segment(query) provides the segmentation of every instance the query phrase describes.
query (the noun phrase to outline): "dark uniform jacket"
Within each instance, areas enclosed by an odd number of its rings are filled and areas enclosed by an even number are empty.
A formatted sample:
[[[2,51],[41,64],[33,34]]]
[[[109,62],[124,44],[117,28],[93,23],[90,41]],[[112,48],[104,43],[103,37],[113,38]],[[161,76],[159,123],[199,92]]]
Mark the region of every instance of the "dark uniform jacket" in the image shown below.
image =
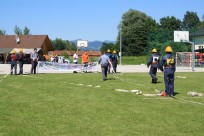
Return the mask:
[[[162,59],[160,63],[160,70],[163,71],[165,69],[172,69],[175,73],[176,69],[176,66],[175,68],[176,62],[175,57],[171,54],[166,54]]]
[[[158,67],[159,69],[159,60],[160,62],[159,55],[157,53],[153,53],[149,58],[147,65],[149,67],[151,64],[151,67]]]

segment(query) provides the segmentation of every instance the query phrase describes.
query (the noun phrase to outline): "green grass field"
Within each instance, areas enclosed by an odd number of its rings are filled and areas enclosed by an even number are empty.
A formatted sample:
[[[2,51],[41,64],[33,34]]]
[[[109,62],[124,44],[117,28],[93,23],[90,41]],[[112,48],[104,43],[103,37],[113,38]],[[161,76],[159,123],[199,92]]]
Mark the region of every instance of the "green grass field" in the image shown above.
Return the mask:
[[[101,73],[79,73],[75,74],[72,73],[68,74],[42,74],[22,76],[8,76],[4,78],[4,75],[0,75],[0,135],[3,136],[86,136],[203,136],[204,132],[204,97],[191,97],[186,94],[190,91],[196,91],[200,93],[204,93],[203,85],[204,77],[204,73],[176,73],[176,76],[187,77],[185,78],[175,78],[175,90],[177,99],[162,97],[148,97],[128,92],[119,92],[114,89],[140,90],[144,93],[149,93],[153,94],[158,93],[153,89],[164,89],[162,73],[158,73],[159,83],[155,85],[150,83],[151,79],[148,73],[122,73],[115,75],[109,73],[107,81],[102,81]]]

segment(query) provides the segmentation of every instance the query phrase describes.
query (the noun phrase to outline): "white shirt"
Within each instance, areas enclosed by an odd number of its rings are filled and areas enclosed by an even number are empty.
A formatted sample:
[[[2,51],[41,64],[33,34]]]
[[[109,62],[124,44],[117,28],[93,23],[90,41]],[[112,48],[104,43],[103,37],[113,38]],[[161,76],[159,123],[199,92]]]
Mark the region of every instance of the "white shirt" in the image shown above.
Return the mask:
[[[73,56],[73,62],[77,62],[78,60],[78,54],[76,52]]]

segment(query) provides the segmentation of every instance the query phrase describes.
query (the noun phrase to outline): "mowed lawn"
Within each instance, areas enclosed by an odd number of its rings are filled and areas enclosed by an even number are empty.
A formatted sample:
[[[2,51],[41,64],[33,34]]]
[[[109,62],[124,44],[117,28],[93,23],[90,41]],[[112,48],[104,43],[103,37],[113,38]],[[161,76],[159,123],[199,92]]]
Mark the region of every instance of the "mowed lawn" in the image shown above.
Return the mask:
[[[149,97],[129,92],[119,92],[114,89],[139,90],[146,94],[154,94],[158,93],[153,89],[164,90],[163,73],[158,73],[159,83],[155,85],[150,83],[151,79],[148,73],[120,73],[116,75],[108,74],[108,81],[102,81],[101,73],[72,73],[68,74],[43,74],[20,76],[0,75],[0,135],[3,136],[87,136],[172,136],[204,136],[204,97],[191,97],[186,94],[190,91],[195,91],[200,93],[204,93],[204,73],[176,73],[175,84],[176,99],[163,97]]]

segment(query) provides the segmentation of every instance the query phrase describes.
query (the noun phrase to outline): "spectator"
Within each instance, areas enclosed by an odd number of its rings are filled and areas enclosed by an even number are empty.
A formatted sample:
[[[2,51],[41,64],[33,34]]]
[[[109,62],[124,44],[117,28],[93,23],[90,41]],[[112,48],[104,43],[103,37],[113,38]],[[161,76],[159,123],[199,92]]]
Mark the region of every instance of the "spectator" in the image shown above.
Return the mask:
[[[89,58],[89,54],[88,56],[87,52],[86,50],[82,56],[82,64],[84,64],[84,68],[85,70],[88,66]],[[87,72],[87,71],[86,70],[86,72]]]
[[[37,52],[37,48],[34,48],[34,49],[33,53],[32,51],[30,56],[31,60],[31,65],[32,63],[31,70],[31,74],[34,74],[32,73],[36,74],[36,68],[38,64],[38,61],[39,57]]]
[[[73,62],[74,64],[78,64],[78,54],[76,50],[75,53],[73,56]]]
[[[11,76],[13,73],[14,70],[14,74],[17,75],[17,61],[16,50],[13,50],[11,56]]]

